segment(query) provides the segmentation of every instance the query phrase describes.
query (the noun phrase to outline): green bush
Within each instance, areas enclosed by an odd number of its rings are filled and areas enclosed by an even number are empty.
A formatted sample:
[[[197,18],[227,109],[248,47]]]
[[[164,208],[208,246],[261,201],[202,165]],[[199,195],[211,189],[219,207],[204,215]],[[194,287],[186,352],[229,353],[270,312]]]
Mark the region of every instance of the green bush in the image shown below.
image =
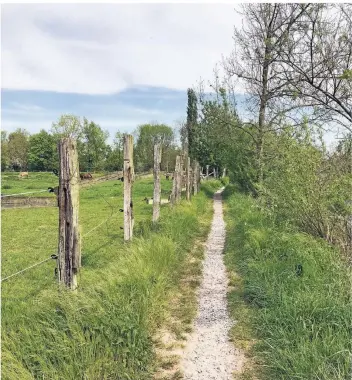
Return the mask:
[[[270,150],[275,152],[275,160],[268,160],[265,169],[265,176],[261,191],[262,206],[269,209],[272,214],[277,217],[279,222],[290,222],[301,230],[314,236],[324,238],[329,242],[338,245],[347,252],[348,245],[347,217],[352,214],[352,208],[347,202],[351,197],[351,188],[352,178],[351,174],[340,168],[337,161],[339,157],[329,156],[323,149],[319,149],[311,143],[309,131],[302,141],[298,141],[283,133],[279,136],[275,136],[269,143]]]

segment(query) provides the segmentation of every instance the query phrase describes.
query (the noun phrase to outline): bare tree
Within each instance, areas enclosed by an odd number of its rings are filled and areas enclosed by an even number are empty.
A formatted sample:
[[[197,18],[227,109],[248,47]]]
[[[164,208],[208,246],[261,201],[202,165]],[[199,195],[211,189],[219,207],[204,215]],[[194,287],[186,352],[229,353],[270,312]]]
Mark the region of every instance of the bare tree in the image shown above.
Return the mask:
[[[245,22],[241,29],[236,28],[234,33],[235,49],[230,57],[224,61],[224,67],[229,77],[234,76],[240,79],[247,95],[246,103],[247,109],[255,118],[249,123],[255,131],[253,135],[255,140],[258,176],[258,182],[262,182],[263,172],[263,165],[262,165],[265,134],[269,131],[282,127],[282,119],[298,107],[288,100],[287,88],[288,80],[280,72],[282,65],[280,65],[281,51],[285,49],[287,37],[296,27],[297,22],[305,11],[310,8],[310,4],[277,4],[262,3],[258,4],[242,4],[243,14]]]
[[[281,69],[277,71],[281,81],[287,83],[287,91],[295,102],[304,107],[314,107],[318,114],[325,113],[325,120],[336,122],[352,132],[352,4],[315,4],[305,9],[302,16],[293,33],[287,34],[285,48],[278,51]]]

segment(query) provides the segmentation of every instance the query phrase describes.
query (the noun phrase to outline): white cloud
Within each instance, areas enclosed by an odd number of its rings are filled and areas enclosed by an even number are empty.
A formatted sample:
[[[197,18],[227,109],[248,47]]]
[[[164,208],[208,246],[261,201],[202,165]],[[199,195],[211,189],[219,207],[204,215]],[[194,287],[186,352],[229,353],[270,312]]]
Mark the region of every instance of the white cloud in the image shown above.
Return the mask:
[[[230,4],[50,4],[5,4],[2,8],[2,88],[22,89],[99,94],[113,93],[134,85],[160,86],[183,90],[195,84],[201,77],[211,80],[213,67],[221,58],[222,54],[229,54],[233,45],[232,37],[234,25],[239,25],[241,19]]]
[[[14,113],[23,112],[25,113],[30,112],[40,112],[44,110],[43,108],[37,105],[31,104],[22,104],[15,102],[11,102],[9,105],[12,107],[8,109],[10,110],[8,111],[13,111]]]

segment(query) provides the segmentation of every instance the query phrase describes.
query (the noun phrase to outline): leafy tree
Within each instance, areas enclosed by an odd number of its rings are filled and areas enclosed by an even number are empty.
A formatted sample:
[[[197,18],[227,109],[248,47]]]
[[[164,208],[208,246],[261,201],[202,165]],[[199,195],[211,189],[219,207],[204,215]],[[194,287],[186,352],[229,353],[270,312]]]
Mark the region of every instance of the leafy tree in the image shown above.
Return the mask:
[[[90,171],[95,170],[99,170],[103,169],[106,156],[107,152],[107,146],[106,141],[109,135],[108,131],[103,131],[100,126],[92,121],[89,122],[85,117],[84,119],[83,126],[81,132],[81,137],[78,144],[80,164],[81,169]]]
[[[207,97],[204,93],[200,93],[199,96],[201,106],[198,127],[198,132],[197,157],[202,166],[209,164],[218,167],[221,171],[224,167],[231,172],[236,181],[244,190],[253,190],[254,174],[253,168],[255,160],[254,153],[255,147],[250,136],[249,126],[243,126],[237,114],[235,102],[232,96],[226,88],[216,85],[214,88],[216,93]]]
[[[191,159],[194,159],[196,156],[197,134],[197,120],[198,116],[197,103],[197,97],[195,92],[193,89],[189,88],[187,91],[188,102],[187,109],[187,124],[186,122],[187,138],[188,152]]]
[[[1,170],[4,171],[6,170],[9,164],[9,160],[8,143],[8,139],[7,132],[5,131],[1,131]]]
[[[112,148],[109,144],[107,147],[107,152],[105,164],[105,169],[108,171],[118,171],[123,170],[123,135],[120,131],[116,132]]]
[[[48,171],[58,167],[58,162],[57,145],[54,137],[45,130],[41,130],[39,133],[31,135],[29,138],[29,149],[28,158],[29,166],[30,170],[44,171]]]
[[[8,137],[8,153],[10,164],[15,170],[22,170],[27,169],[28,163],[29,134],[25,129],[19,129],[14,132],[10,133]]]
[[[81,121],[77,116],[70,114],[65,114],[60,117],[58,121],[52,124],[51,131],[57,140],[63,137],[70,137],[74,139],[78,140],[82,137],[83,129],[83,125]]]
[[[172,151],[176,148],[173,146],[174,138],[174,133],[171,127],[164,124],[144,124],[139,126],[134,133],[136,138],[135,151],[135,164],[137,170],[144,171],[152,169],[154,160],[153,158],[154,150],[154,144],[160,143],[162,148],[162,163],[167,162],[170,157],[170,150]]]

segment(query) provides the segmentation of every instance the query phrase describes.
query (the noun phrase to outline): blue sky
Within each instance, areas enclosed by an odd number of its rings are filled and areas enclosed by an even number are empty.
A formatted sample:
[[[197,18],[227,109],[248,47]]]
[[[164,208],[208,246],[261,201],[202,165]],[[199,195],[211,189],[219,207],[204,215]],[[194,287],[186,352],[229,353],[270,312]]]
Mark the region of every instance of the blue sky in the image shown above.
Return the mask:
[[[43,128],[48,130],[62,113],[71,113],[93,120],[109,131],[112,137],[116,131],[133,131],[139,124],[154,121],[170,124],[173,128],[186,117],[187,88],[196,85],[200,78],[212,80],[214,66],[221,60],[222,54],[230,54],[232,47],[233,25],[240,20],[232,4],[4,4],[1,11],[2,73],[2,118],[2,129],[10,131],[20,127],[34,133]]]
[[[98,95],[65,93],[48,91],[18,90],[2,90],[2,129],[13,130],[19,127],[25,128],[33,134],[43,129],[49,130],[52,122],[57,120],[63,113],[72,113],[79,116],[84,116],[100,125],[104,129],[108,130],[112,138],[117,130],[127,133],[140,124],[148,122],[163,122],[175,127],[185,116],[187,100],[186,92],[181,90],[175,90],[164,88],[149,87],[129,88],[116,94]]]
[[[6,4],[1,7],[1,125],[3,130],[12,131],[19,127],[35,133],[42,129],[49,130],[52,124],[64,113],[70,113],[93,120],[110,133],[110,143],[116,131],[131,132],[141,123],[156,122],[169,124],[173,129],[186,119],[187,88],[196,85],[201,78],[205,81],[205,90],[209,90],[208,81],[213,79],[215,66],[233,50],[233,28],[242,24],[241,16],[233,10],[239,6],[235,4],[92,4]],[[328,142],[332,141],[333,134],[326,135]],[[243,88],[237,86],[238,93],[243,93]]]

